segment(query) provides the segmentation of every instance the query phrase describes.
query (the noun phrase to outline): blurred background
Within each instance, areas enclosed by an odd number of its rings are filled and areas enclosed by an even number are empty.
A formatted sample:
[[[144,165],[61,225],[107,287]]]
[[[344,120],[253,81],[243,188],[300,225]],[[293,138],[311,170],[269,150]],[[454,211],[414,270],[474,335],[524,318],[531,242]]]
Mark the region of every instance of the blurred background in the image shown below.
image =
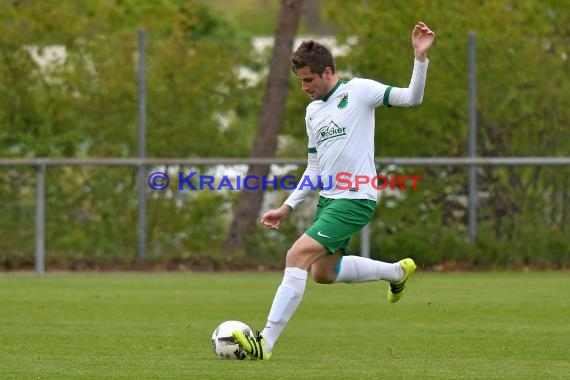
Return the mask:
[[[570,262],[570,8],[565,0],[420,1],[262,0],[112,0],[89,1],[7,0],[0,2],[0,267],[4,270],[34,269],[45,270],[118,269],[196,270],[229,269],[281,269],[287,248],[310,225],[317,194],[305,201],[278,232],[265,230],[257,222],[260,212],[280,205],[289,192],[273,190],[252,192],[178,189],[175,185],[157,192],[147,185],[147,176],[156,171],[217,176],[259,173],[302,175],[307,145],[304,117],[308,100],[289,68],[289,54],[304,37],[322,40],[337,53],[336,66],[344,79],[361,76],[399,87],[407,87],[414,61],[410,37],[414,24],[421,19],[437,33],[436,42],[429,52],[430,64],[423,105],[414,109],[377,108],[376,149],[380,174],[421,175],[416,191],[385,191],[366,235],[355,236],[350,249],[357,255],[365,244],[368,256],[391,262],[410,255],[425,268],[437,270],[513,268],[518,269],[567,269]],[[433,159],[474,157],[526,158],[525,164],[435,164]],[[114,165],[88,164],[91,159],[117,159]],[[393,158],[426,158],[411,164],[400,164]],[[121,159],[156,159],[143,165]],[[247,165],[245,160],[254,157],[260,165]]]

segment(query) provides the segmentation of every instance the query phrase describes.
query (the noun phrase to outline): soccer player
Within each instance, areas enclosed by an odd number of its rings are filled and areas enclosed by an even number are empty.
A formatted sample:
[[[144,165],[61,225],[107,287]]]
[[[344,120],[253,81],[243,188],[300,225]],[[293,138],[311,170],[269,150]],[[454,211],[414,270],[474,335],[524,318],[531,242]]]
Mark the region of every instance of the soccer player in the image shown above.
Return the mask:
[[[302,42],[291,58],[292,69],[300,81],[302,89],[313,101],[307,106],[305,119],[308,138],[308,163],[303,177],[308,176],[313,184],[318,183],[318,178],[332,178],[333,186],[328,185],[321,192],[313,223],[308,229],[292,246],[287,253],[284,277],[274,297],[265,328],[254,337],[247,337],[240,331],[232,332],[238,344],[252,357],[263,360],[269,359],[278,338],[300,303],[303,296],[309,269],[314,280],[319,283],[353,283],[384,280],[389,282],[387,297],[391,303],[401,300],[407,279],[417,268],[411,257],[395,263],[388,263],[357,256],[345,255],[349,239],[370,221],[375,211],[377,202],[377,191],[370,181],[354,181],[356,177],[372,179],[376,174],[374,147],[375,108],[381,106],[416,106],[422,102],[428,64],[427,52],[434,40],[436,34],[421,21],[412,30],[412,41],[415,57],[411,79],[408,88],[393,87],[369,79],[355,78],[349,81],[340,80],[337,74],[333,56],[326,47],[312,40]],[[261,219],[261,224],[275,230],[294,208],[310,194],[310,186],[304,186],[293,191],[281,207],[266,212]],[[343,183],[335,182],[339,173],[343,173]],[[349,185],[345,182],[348,174],[353,181]]]

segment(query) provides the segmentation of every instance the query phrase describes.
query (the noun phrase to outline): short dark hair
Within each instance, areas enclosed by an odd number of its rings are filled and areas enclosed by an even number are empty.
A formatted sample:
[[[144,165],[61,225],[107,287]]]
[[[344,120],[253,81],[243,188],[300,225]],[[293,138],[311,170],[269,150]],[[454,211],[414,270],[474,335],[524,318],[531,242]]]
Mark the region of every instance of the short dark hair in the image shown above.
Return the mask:
[[[336,69],[334,59],[332,54],[328,48],[321,44],[313,40],[304,40],[291,57],[291,67],[294,73],[298,69],[308,66],[311,70],[311,72],[322,75],[327,67],[330,67],[334,75]]]

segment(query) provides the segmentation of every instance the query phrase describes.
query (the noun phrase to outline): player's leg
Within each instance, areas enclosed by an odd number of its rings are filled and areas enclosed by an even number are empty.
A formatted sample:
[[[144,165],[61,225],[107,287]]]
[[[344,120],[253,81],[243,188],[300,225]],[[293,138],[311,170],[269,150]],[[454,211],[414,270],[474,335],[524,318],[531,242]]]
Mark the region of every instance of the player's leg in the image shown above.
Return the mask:
[[[413,260],[408,258],[395,263],[387,263],[358,256],[343,256],[338,253],[323,257],[311,266],[311,273],[315,281],[322,284],[341,283],[353,283],[384,280],[389,281],[388,294],[388,300],[392,303],[399,301],[402,297],[406,282],[410,275],[414,273],[416,266]]]
[[[266,345],[270,352],[275,343],[289,320],[299,305],[305,289],[308,270],[314,262],[327,254],[326,248],[316,241],[304,233],[293,245],[287,254],[286,261],[286,267],[283,280],[277,291],[269,314],[267,323],[261,335],[266,338]]]
[[[404,276],[404,271],[400,263],[389,263],[358,256],[341,256],[336,266],[337,274],[334,282],[339,283],[355,283],[372,281],[385,280],[389,282],[398,282],[402,280]]]
[[[318,283],[323,284],[329,284],[334,283],[337,277],[337,266],[339,265],[339,261],[341,257],[341,253],[337,251],[337,253],[324,256],[317,261],[312,265],[310,270],[313,280]]]
[[[234,332],[234,337],[243,349],[255,358],[265,360],[269,359],[274,346],[285,327],[299,305],[305,290],[308,270],[314,262],[327,254],[326,248],[304,233],[293,245],[286,255],[286,267],[281,285],[278,288],[273,301],[265,328],[257,337],[249,338],[239,331]]]
[[[384,280],[390,283],[388,297],[391,303],[400,300],[407,279],[415,269],[415,265],[411,259],[407,259],[394,263],[388,263],[358,256],[341,256],[347,249],[351,237],[370,221],[377,205],[373,202],[365,200],[356,200],[342,199],[340,200],[327,200],[324,210],[312,226],[307,230],[307,234],[323,244],[331,252],[336,253],[321,258],[312,265],[311,270],[312,275],[316,282],[323,283],[353,283]]]
[[[338,252],[333,255],[328,255],[315,262],[311,267],[311,273],[314,280],[318,283],[324,284],[339,283],[354,283],[384,280],[394,283],[400,283],[404,278],[404,269],[400,262],[392,263],[388,263],[358,256],[343,256]]]
[[[357,256],[340,256],[337,267],[338,274],[334,282],[354,283],[371,281],[384,280],[389,281],[388,294],[388,300],[392,303],[399,301],[402,297],[406,282],[410,275],[414,273],[416,266],[413,260],[408,258],[395,263],[387,263],[380,261]]]
[[[341,256],[347,249],[351,237],[369,223],[376,209],[376,202],[367,200],[360,200],[341,199],[337,200],[326,200],[325,208],[321,215],[307,231],[307,234],[328,248],[332,254],[322,258],[313,264],[311,268],[312,275],[316,282],[323,283],[343,282],[347,283],[386,280],[392,282],[401,281],[404,275],[402,268],[398,263],[393,264],[356,256]]]

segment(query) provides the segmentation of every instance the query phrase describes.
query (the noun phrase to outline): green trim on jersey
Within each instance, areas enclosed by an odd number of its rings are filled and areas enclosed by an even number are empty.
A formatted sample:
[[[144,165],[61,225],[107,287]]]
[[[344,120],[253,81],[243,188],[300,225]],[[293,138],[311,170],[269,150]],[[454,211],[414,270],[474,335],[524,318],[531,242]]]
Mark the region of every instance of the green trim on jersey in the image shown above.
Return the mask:
[[[339,80],[335,85],[329,92],[322,100],[324,102],[326,102],[332,95],[341,84],[343,84],[347,83],[347,82],[343,80]]]
[[[392,89],[391,85],[390,87],[387,87],[384,93],[383,100],[383,105],[387,107],[392,107],[389,103],[389,95]]]
[[[309,147],[308,149],[308,153],[317,153],[317,151],[316,147]]]

